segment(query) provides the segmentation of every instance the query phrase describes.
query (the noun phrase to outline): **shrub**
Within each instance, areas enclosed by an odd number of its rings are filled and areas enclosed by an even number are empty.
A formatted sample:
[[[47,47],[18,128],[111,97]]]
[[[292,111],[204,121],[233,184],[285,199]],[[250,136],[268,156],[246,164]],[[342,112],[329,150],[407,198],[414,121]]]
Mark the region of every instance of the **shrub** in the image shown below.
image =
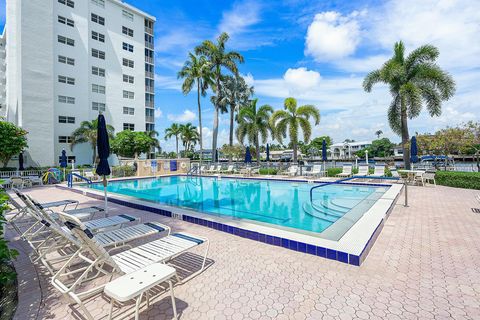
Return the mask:
[[[258,170],[261,175],[277,175],[278,171],[277,169],[271,168],[262,168]]]
[[[447,186],[460,188],[480,190],[480,172],[464,172],[442,171],[437,171],[435,178],[437,184]]]
[[[338,174],[342,172],[342,168],[331,168],[327,169],[327,176],[330,177],[334,177]]]
[[[112,167],[112,176],[115,177],[127,177],[134,176],[136,175],[136,171],[135,167],[126,165],[122,166],[118,166]]]
[[[4,239],[4,225],[6,221],[4,214],[8,208],[6,204],[8,197],[5,192],[4,188],[0,188],[0,287],[7,284],[16,279],[16,275],[14,271],[12,271],[9,265],[14,258],[18,255],[18,251],[8,248],[8,241]]]

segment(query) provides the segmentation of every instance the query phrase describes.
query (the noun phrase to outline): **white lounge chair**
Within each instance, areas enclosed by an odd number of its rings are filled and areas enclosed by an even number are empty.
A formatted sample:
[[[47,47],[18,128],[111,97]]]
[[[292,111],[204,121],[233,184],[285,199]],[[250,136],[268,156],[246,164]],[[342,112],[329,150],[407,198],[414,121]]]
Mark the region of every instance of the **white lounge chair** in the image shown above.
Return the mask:
[[[205,173],[209,173],[210,174],[215,172],[215,167],[214,165],[210,165],[209,168],[204,171]]]
[[[375,165],[374,170],[373,176],[378,177],[384,177],[385,175],[385,165]]]
[[[309,176],[321,176],[322,174],[322,165],[313,165],[312,170],[308,171],[304,171],[304,175]]]
[[[235,172],[234,167],[234,165],[228,165],[227,169],[220,171],[223,173],[233,173]]]
[[[342,170],[343,171],[335,176],[337,177],[351,177],[352,175],[352,165],[343,165]]]
[[[422,176],[424,184],[425,183],[434,182],[432,183],[436,186],[435,176],[435,172],[431,171],[426,171]]]
[[[96,236],[92,236],[90,230],[70,216],[61,213],[61,215],[72,232],[81,244],[79,249],[53,277],[51,282],[54,287],[77,303],[88,319],[93,319],[93,317],[84,305],[83,300],[103,291],[106,283],[79,293],[79,290],[82,283],[93,278],[97,275],[102,274],[113,276],[132,273],[154,263],[165,263],[177,256],[201,244],[206,244],[206,249],[204,255],[201,269],[191,274],[188,278],[195,276],[204,270],[209,247],[209,242],[207,238],[201,237],[186,233],[175,233],[114,255],[110,255],[102,246]],[[78,262],[79,258],[88,264],[86,268],[78,270],[79,275],[69,282],[66,278],[72,274],[69,269],[73,264]],[[93,271],[97,271],[95,276],[90,276]]]
[[[288,176],[296,176],[298,171],[298,166],[296,165],[292,165],[288,168],[287,172]]]
[[[354,176],[368,176],[369,174],[369,166],[367,165],[359,165],[358,169],[358,173]]]

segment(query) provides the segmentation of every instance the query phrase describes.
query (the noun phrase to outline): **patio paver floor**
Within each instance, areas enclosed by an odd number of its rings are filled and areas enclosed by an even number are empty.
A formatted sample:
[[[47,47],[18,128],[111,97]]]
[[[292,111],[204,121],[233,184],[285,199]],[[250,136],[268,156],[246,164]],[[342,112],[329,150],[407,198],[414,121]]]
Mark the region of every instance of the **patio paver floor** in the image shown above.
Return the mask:
[[[403,207],[401,197],[385,224],[381,233],[364,263],[357,267],[249,240],[211,229],[110,203],[111,214],[123,212],[140,216],[143,221],[159,221],[172,227],[172,231],[185,231],[210,238],[209,268],[197,277],[175,288],[179,319],[412,319],[480,319],[480,214],[473,213],[471,208],[480,207],[473,197],[478,191],[439,187],[409,187],[409,207]],[[10,229],[8,233],[12,245],[22,252],[15,265],[19,274],[19,307],[15,319],[82,319],[75,305],[69,307],[68,300],[57,293],[51,286],[45,269],[39,265],[33,266],[26,256],[28,248]],[[82,205],[102,205],[101,201],[52,187],[41,187],[25,191],[42,202],[67,198],[80,200]],[[164,294],[148,310],[141,313],[140,319],[171,319],[172,313],[168,294]],[[107,318],[109,302],[100,294],[86,304],[96,319]]]

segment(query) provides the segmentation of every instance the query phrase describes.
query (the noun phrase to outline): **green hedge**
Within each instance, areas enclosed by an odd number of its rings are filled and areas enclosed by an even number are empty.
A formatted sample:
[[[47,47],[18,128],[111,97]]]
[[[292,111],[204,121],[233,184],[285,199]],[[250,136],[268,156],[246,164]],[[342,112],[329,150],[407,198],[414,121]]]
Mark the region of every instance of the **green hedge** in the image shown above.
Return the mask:
[[[277,169],[271,168],[263,168],[259,169],[259,174],[264,175],[277,175],[278,171]]]
[[[464,172],[442,171],[437,171],[435,178],[437,184],[447,186],[460,188],[480,190],[480,172]]]

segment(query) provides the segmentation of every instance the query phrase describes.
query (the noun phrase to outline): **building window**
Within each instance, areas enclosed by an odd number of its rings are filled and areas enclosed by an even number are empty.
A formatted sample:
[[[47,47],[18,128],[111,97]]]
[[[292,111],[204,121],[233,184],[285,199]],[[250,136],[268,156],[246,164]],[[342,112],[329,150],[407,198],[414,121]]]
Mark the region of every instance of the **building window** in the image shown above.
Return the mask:
[[[134,35],[134,31],[131,29],[127,27],[123,26],[122,27],[122,33],[128,36],[133,37]]]
[[[92,3],[100,7],[105,8],[105,0],[91,0]]]
[[[75,117],[63,116],[59,116],[58,118],[58,122],[60,123],[73,124],[75,123]]]
[[[106,107],[105,103],[93,102],[92,103],[92,110],[97,111],[105,112],[106,108]]]
[[[58,36],[58,42],[64,44],[71,46],[74,46],[75,45],[75,41],[72,39],[59,35]]]
[[[73,142],[73,138],[70,136],[59,136],[58,138],[58,142],[61,143],[71,143]]]
[[[92,66],[92,75],[100,76],[101,77],[105,77],[105,69],[94,66]]]
[[[123,114],[128,115],[134,115],[134,108],[128,107],[123,107]]]
[[[96,40],[103,43],[105,42],[105,35],[94,31],[92,31],[91,34],[92,39],[95,40]]]
[[[126,67],[134,68],[134,61],[127,59],[123,58],[123,66],[128,66]]]
[[[130,52],[133,52],[133,45],[123,42],[122,47],[124,48],[122,49]]]
[[[123,98],[134,99],[134,92],[123,90]]]
[[[100,50],[94,49],[92,47],[92,57],[98,58],[104,60],[105,60],[105,52]]]
[[[94,93],[105,94],[106,88],[105,90],[105,86],[102,85],[92,84],[92,92]]]
[[[122,10],[122,16],[128,20],[132,21],[134,20],[134,16],[133,13],[131,13],[125,10]]]
[[[67,96],[59,95],[58,98],[58,102],[62,103],[71,104],[75,104],[75,99],[76,98]]]
[[[58,18],[58,22],[69,26],[74,27],[74,21],[71,19],[69,19],[59,15]]]
[[[75,162],[76,160],[76,156],[67,156],[67,163],[71,163],[72,161]],[[60,164],[61,160],[61,156],[59,156],[59,159],[58,161]]]
[[[123,126],[123,130],[129,130],[134,131],[135,129],[133,128],[135,128],[134,124],[130,123],[124,123]]]
[[[58,62],[65,64],[71,65],[75,65],[75,59],[66,57],[64,56],[59,55],[58,58]]]
[[[133,84],[134,82],[134,77],[132,76],[123,74],[123,82],[129,83]]]
[[[75,79],[70,77],[62,76],[59,75],[58,78],[58,82],[67,84],[71,85],[75,85]]]
[[[105,25],[105,18],[93,13],[91,13],[91,21],[97,23],[101,25]]]
[[[155,129],[155,125],[152,123],[146,123],[146,131],[154,131]]]
[[[73,8],[74,8],[74,1],[70,0],[58,0],[59,3],[70,7]]]

